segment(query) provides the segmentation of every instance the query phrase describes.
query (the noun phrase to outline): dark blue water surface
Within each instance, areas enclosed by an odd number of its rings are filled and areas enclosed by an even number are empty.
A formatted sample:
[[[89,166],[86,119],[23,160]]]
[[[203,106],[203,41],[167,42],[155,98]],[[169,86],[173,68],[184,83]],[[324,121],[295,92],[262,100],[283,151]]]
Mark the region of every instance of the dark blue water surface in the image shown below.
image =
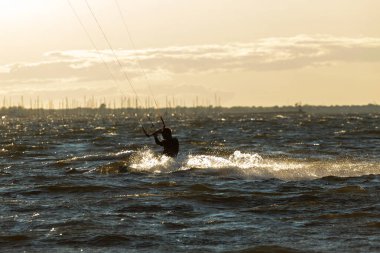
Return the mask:
[[[180,141],[180,155],[175,159],[159,155],[161,151],[152,138],[148,138],[141,132],[141,123],[150,130],[161,127],[158,119],[153,129],[147,117],[109,110],[105,111],[40,112],[21,116],[4,115],[0,121],[1,146],[0,151],[0,252],[236,252],[380,252],[380,115],[361,114],[355,115],[259,114],[195,113],[166,115],[165,119]]]

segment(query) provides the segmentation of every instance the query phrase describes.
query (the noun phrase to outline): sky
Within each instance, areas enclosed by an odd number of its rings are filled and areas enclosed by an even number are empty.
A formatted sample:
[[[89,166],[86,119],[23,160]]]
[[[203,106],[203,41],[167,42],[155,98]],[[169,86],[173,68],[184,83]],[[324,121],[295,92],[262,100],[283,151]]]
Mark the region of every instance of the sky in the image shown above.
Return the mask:
[[[168,99],[178,105],[266,106],[302,104],[323,105],[339,105],[380,103],[380,14],[380,0],[171,0],[0,0],[0,99],[12,101],[37,97],[43,100],[59,101],[68,98],[85,102],[90,97],[111,99],[122,97],[136,98],[150,104],[154,99],[161,108]]]

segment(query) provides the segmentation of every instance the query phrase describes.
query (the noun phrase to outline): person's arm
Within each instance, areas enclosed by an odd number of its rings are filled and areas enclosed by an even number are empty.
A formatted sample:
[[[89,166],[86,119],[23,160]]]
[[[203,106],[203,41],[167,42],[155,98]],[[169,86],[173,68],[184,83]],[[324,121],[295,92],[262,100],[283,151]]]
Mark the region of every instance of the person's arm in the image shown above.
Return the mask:
[[[155,142],[157,145],[163,146],[163,144],[158,138],[157,133],[156,133],[152,136],[154,136]]]

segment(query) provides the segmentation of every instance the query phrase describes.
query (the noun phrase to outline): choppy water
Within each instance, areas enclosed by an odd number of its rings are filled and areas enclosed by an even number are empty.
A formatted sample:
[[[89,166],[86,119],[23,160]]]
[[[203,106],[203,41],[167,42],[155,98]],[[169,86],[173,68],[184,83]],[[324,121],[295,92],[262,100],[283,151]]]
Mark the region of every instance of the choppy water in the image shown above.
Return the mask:
[[[165,117],[180,141],[180,156],[175,160],[160,156],[160,147],[154,145],[154,141],[144,136],[137,121],[143,117],[131,117],[118,113],[85,115],[71,114],[57,115],[46,113],[42,115],[18,118],[5,116],[0,121],[1,146],[0,151],[0,252],[102,252],[106,251],[119,252],[380,252],[380,115],[337,115],[255,114],[175,115]]]

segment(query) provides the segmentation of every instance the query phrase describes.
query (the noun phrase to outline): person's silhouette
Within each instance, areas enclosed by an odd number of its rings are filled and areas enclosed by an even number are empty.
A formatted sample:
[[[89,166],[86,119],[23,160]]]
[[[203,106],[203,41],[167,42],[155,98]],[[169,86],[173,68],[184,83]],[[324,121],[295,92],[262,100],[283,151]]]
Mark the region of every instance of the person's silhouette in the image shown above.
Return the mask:
[[[177,138],[173,137],[172,136],[172,132],[170,128],[165,127],[161,130],[157,131],[153,134],[156,144],[164,147],[163,154],[167,156],[174,157],[176,157],[179,151],[179,142]],[[163,140],[161,141],[159,140],[158,135],[158,134],[162,134]]]

